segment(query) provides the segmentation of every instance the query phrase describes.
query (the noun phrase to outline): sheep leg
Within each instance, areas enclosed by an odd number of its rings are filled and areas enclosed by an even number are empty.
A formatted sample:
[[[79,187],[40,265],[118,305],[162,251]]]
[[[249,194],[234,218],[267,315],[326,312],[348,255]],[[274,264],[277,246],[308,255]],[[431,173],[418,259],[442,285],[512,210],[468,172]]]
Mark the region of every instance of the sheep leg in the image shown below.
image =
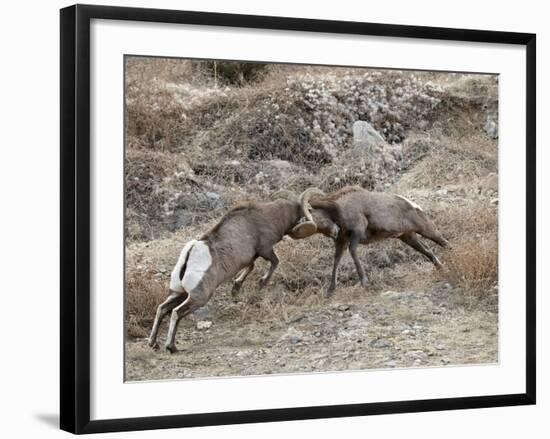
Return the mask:
[[[158,349],[157,337],[159,328],[161,323],[164,318],[172,309],[178,305],[183,301],[185,297],[184,293],[182,293],[171,291],[171,292],[167,299],[162,303],[158,306],[154,322],[148,343],[151,348]]]
[[[437,268],[442,268],[442,264],[432,251],[414,234],[408,234],[400,237],[399,239],[427,257]]]
[[[273,273],[276,269],[279,263],[279,259],[272,248],[270,251],[265,254],[259,255],[263,258],[271,262],[271,264],[267,272],[260,278],[259,283],[259,289],[263,288],[269,281]]]
[[[349,250],[356,267],[359,276],[360,282],[362,287],[366,287],[368,283],[368,279],[366,275],[363,267],[359,258],[357,254],[357,247],[361,239],[360,235],[353,234],[350,240],[349,246]]]
[[[424,237],[434,242],[442,247],[448,247],[449,243],[441,234],[435,227],[433,224],[429,223],[424,227],[416,232]]]
[[[242,285],[250,273],[251,272],[253,271],[254,267],[254,261],[252,261],[249,265],[242,270],[241,271],[238,276],[234,281],[231,293],[233,297],[237,295],[240,290]]]
[[[189,295],[185,301],[172,310],[165,348],[171,353],[178,352],[175,343],[175,337],[178,325],[180,320],[204,305],[208,300],[208,296],[202,294],[195,296]]]
[[[333,267],[330,285],[327,291],[326,295],[328,296],[332,295],[335,290],[336,286],[337,274],[338,266],[340,262],[345,249],[346,241],[343,239],[339,239],[335,241],[335,251]]]

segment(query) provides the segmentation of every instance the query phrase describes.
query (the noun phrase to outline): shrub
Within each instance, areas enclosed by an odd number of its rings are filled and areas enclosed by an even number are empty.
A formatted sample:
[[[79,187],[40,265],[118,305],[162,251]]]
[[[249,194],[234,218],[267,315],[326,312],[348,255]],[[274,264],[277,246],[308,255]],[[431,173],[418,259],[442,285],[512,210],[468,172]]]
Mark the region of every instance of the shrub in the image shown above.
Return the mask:
[[[223,83],[242,86],[248,83],[257,81],[264,77],[268,69],[268,64],[263,63],[247,62],[217,61],[206,61],[205,65],[211,76]]]
[[[445,269],[442,274],[456,286],[462,289],[465,293],[483,295],[498,282],[498,249],[496,239],[482,239],[482,240],[459,242],[448,252],[445,258]]]
[[[144,271],[134,271],[127,273],[126,284],[126,322],[127,336],[137,338],[146,337],[150,328],[158,306],[161,302],[165,300],[167,291],[163,275],[162,280],[156,277],[154,270],[149,269]]]

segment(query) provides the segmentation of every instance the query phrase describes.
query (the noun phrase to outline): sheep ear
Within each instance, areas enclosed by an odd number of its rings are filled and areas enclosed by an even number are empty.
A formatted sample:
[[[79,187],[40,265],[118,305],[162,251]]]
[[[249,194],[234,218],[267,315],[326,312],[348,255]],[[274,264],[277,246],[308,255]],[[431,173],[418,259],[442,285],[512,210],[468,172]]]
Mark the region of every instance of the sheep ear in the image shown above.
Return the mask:
[[[307,221],[299,224],[294,227],[288,234],[290,236],[294,239],[303,239],[308,237],[316,233],[317,229],[316,224],[311,221]]]

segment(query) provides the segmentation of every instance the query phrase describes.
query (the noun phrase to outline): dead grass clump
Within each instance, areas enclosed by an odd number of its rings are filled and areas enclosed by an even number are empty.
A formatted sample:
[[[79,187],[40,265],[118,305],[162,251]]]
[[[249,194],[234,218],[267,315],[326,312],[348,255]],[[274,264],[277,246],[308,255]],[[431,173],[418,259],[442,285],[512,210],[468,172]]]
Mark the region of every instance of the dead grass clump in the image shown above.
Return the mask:
[[[494,151],[489,151],[490,147],[485,144],[483,149],[479,148],[479,143],[470,144],[468,139],[455,139],[451,138],[432,143],[433,141],[429,143],[429,152],[423,153],[424,157],[418,161],[412,167],[402,178],[399,184],[410,188],[419,188],[428,187],[435,188],[453,184],[463,184],[486,175],[490,172],[497,172],[497,165],[496,144],[494,144]]]
[[[324,167],[320,170],[319,175],[321,182],[317,185],[326,192],[332,192],[347,186],[352,186],[357,185],[369,190],[382,191],[388,188],[395,180],[399,176],[401,156],[401,149],[399,146],[387,145],[368,157],[362,156],[358,156],[356,152],[350,150],[343,153],[331,164]]]
[[[126,322],[127,336],[137,338],[141,338],[147,336],[158,306],[161,302],[165,300],[167,292],[165,280],[166,276],[156,277],[156,272],[151,269],[141,271],[132,271],[127,273],[126,282]]]
[[[450,136],[459,137],[476,132],[488,137],[481,131],[488,119],[498,120],[498,75],[458,74],[442,75],[436,82],[442,87],[441,103],[438,107],[438,116],[432,127],[434,131],[439,131],[442,136]]]
[[[147,82],[153,78],[158,80],[170,82],[183,81],[195,84],[204,82],[204,79],[194,67],[193,61],[182,59],[154,57],[139,57],[128,56],[126,59],[126,75],[128,79]]]
[[[433,209],[433,219],[438,228],[448,240],[452,243],[473,237],[479,238],[491,236],[496,240],[498,232],[498,213],[496,207],[482,203],[470,203],[462,206],[450,205],[440,206],[437,210]]]
[[[443,276],[456,286],[462,289],[466,294],[479,295],[486,294],[491,288],[497,284],[498,278],[498,250],[497,241],[493,239],[484,239],[480,240],[471,240],[458,243],[445,255],[445,269],[441,272]]]
[[[318,234],[306,240],[294,240],[286,239],[277,245],[275,250],[281,260],[280,269],[276,273],[277,277],[274,281],[282,284],[289,291],[294,292],[298,295],[302,295],[307,288],[313,286],[321,288],[326,279],[332,264],[333,246],[331,241]]]
[[[449,94],[480,103],[485,103],[489,101],[498,99],[498,75],[460,74],[455,74],[454,76],[448,75],[443,75],[450,80],[444,85],[445,91]]]
[[[173,99],[172,92],[163,84],[153,83],[145,87],[141,84],[137,84],[129,81],[126,85],[126,132],[129,137],[134,136],[141,140],[145,146],[152,149],[167,150],[174,146],[182,135],[181,122],[185,116],[183,105]]]
[[[204,64],[204,68],[215,81],[220,81],[221,83],[241,86],[261,80],[267,73],[268,69],[268,64],[263,63],[251,62],[219,61],[195,61],[196,66]]]
[[[201,80],[202,76],[190,74],[194,69],[190,63],[182,60],[180,68],[176,68],[177,60],[161,59],[128,59],[125,85],[126,121],[126,133],[129,145],[139,145],[146,148],[165,151],[177,149],[199,130],[218,118],[220,111],[229,104],[238,102],[227,98],[226,91],[205,80]]]

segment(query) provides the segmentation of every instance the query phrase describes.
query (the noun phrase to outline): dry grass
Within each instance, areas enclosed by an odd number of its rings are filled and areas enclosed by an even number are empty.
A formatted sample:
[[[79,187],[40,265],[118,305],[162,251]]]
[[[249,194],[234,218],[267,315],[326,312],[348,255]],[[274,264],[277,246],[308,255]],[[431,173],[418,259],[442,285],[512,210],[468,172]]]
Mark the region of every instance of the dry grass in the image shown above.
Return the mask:
[[[459,136],[423,135],[414,135],[404,143],[404,152],[406,159],[405,167],[407,171],[401,178],[397,187],[406,190],[413,188],[440,188],[452,184],[468,185],[474,179],[478,179],[485,176],[490,172],[497,172],[498,166],[498,152],[496,143],[480,133],[469,133],[464,132]]]
[[[432,216],[438,227],[447,238],[453,242],[459,242],[474,238],[478,239],[484,237],[491,236],[495,241],[497,238],[497,231],[498,223],[496,207],[489,205],[488,201],[483,202],[476,202],[464,203],[464,205],[448,205],[440,204],[437,211],[432,210]]]
[[[130,337],[139,338],[147,336],[158,305],[165,300],[167,291],[165,278],[159,276],[151,269],[143,271],[132,271],[127,273],[126,284],[126,321],[127,335]]]
[[[350,184],[402,194],[421,204],[452,244],[452,251],[435,250],[448,268],[437,274],[425,258],[395,239],[359,249],[370,279],[369,292],[402,289],[432,288],[436,282],[449,281],[463,294],[480,296],[494,285],[497,277],[497,210],[475,185],[490,173],[498,173],[497,144],[481,130],[488,114],[496,111],[498,84],[493,77],[469,75],[365,70],[308,66],[268,65],[262,74],[247,81],[243,76],[223,81],[213,73],[212,66],[198,61],[131,58],[127,60],[126,97],[126,144],[127,320],[128,334],[133,337],[146,336],[157,306],[165,298],[168,274],[184,243],[204,232],[238,201],[267,199],[272,192],[282,188],[298,192],[311,185],[330,191]],[[268,265],[261,261],[245,284],[237,305],[232,303],[228,284],[220,287],[211,302],[216,309],[216,318],[292,322],[307,309],[328,306],[321,293],[327,288],[332,267],[333,247],[331,240],[318,236],[302,241],[283,240],[275,249],[282,261],[269,286],[259,293],[255,283]],[[358,159],[351,154],[351,124],[357,119],[370,121],[389,143],[372,157]],[[350,256],[344,256],[339,272],[337,296],[351,300],[365,298],[365,291],[357,285],[357,275]],[[450,189],[448,194],[437,195],[440,188]]]
[[[446,265],[442,275],[463,291],[466,295],[486,295],[498,283],[498,247],[496,241],[492,239],[483,239],[461,242],[454,246],[446,255],[445,259]]]

